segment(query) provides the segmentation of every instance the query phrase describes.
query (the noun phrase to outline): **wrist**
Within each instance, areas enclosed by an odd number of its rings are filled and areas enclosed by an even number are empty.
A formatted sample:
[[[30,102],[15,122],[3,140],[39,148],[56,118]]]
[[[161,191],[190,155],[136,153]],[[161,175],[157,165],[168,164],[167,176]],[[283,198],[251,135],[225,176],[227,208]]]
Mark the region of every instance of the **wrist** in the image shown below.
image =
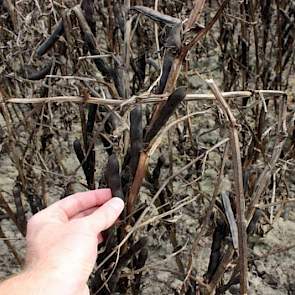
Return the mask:
[[[48,295],[57,294],[72,295],[81,294],[81,288],[84,289],[83,287],[75,286],[70,285],[66,277],[59,273],[51,270],[51,271],[43,269],[45,270],[24,270],[20,273],[8,279],[0,284],[0,294],[4,294],[25,295],[29,294],[40,295]]]

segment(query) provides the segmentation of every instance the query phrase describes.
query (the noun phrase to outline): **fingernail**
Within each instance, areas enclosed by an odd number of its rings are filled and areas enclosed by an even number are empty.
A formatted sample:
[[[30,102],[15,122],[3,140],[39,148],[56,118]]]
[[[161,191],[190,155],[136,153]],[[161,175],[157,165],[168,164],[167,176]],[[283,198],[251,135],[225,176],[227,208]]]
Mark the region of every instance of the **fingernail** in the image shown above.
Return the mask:
[[[112,202],[111,205],[116,211],[122,211],[124,207],[124,203],[122,199],[115,197],[111,199],[110,202]]]

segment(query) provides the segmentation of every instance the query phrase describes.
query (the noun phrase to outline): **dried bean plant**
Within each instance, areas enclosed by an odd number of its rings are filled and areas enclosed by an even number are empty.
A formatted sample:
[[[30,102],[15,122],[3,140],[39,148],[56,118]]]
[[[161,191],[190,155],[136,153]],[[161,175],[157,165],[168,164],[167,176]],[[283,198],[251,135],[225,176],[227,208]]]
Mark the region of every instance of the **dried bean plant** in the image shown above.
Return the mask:
[[[258,228],[263,222],[270,231],[272,226],[294,201],[294,192],[289,182],[295,163],[294,99],[291,95],[294,84],[294,38],[295,2],[283,0],[214,1],[210,0],[162,1],[104,0],[24,1],[0,0],[0,59],[1,161],[8,158],[14,169],[13,184],[8,190],[0,187],[0,236],[20,266],[23,262],[21,248],[7,237],[10,226],[25,236],[27,219],[53,201],[80,190],[110,187],[114,196],[123,199],[126,205],[118,223],[104,233],[104,243],[99,246],[96,267],[88,283],[93,294],[147,294],[149,281],[158,284],[156,278],[162,267],[180,282],[177,287],[165,286],[166,294],[222,294],[237,284],[241,294],[247,294],[249,287],[249,270],[256,258],[251,257],[252,236],[265,234]],[[207,260],[202,262],[205,268],[200,266],[200,256],[207,242]],[[189,218],[190,224],[186,224],[184,217]]]

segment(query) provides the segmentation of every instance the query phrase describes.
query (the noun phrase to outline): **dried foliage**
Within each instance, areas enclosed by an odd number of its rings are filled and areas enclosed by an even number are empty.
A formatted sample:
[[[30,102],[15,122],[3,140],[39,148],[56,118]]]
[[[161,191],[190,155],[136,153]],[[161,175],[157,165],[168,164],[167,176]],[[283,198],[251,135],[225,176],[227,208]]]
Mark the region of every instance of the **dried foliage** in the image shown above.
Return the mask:
[[[55,194],[55,198],[62,198],[80,189],[93,189],[104,186],[110,187],[114,196],[125,200],[126,208],[119,223],[105,233],[105,241],[99,250],[96,267],[90,280],[91,292],[95,294],[140,294],[153,263],[149,259],[150,240],[146,237],[164,232],[173,250],[167,259],[175,259],[177,268],[173,273],[182,283],[175,294],[222,294],[232,286],[239,284],[240,294],[248,294],[248,267],[256,259],[249,259],[250,240],[262,223],[270,228],[295,199],[289,179],[294,168],[295,144],[294,114],[291,93],[294,82],[294,39],[295,1],[260,0],[238,1],[165,1],[104,1],[84,0],[79,3],[72,1],[21,1],[16,5],[12,0],[1,0],[0,5],[0,94],[2,157],[9,156],[17,174],[10,192],[0,190],[1,219],[8,219],[24,236],[27,218],[48,205],[48,195]],[[202,242],[209,237],[211,244],[210,257],[206,273],[202,274],[196,262]],[[189,234],[182,226],[180,211],[191,215],[195,229]],[[23,260],[11,241],[5,243],[20,265]],[[214,172],[209,189],[204,187],[210,170]],[[5,231],[0,226],[0,238],[6,238]],[[202,94],[209,87],[211,92]],[[229,185],[224,185],[224,179],[228,180]]]

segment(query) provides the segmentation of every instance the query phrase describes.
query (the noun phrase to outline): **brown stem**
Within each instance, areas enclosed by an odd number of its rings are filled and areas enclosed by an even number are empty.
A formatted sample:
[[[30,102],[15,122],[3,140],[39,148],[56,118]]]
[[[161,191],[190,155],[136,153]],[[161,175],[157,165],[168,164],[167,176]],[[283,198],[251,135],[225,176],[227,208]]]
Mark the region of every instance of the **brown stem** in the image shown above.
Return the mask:
[[[145,176],[146,164],[148,158],[147,154],[144,150],[140,155],[140,156],[134,180],[130,189],[129,194],[127,201],[127,216],[132,213],[141,185]]]
[[[195,0],[194,3],[194,7],[192,10],[188,20],[185,25],[186,30],[188,30],[192,28],[198,20],[199,19],[204,7],[204,5],[206,0]]]
[[[237,219],[238,233],[239,255],[240,277],[240,294],[247,294],[248,286],[248,278],[247,255],[247,235],[246,231],[245,208],[245,203],[243,183],[243,179],[241,159],[239,137],[236,120],[229,106],[223,97],[220,91],[217,86],[213,80],[206,80],[213,93],[220,104],[227,117],[227,121],[230,123],[229,127],[231,147],[232,151],[232,156],[234,175],[234,179],[236,194],[236,209]]]

